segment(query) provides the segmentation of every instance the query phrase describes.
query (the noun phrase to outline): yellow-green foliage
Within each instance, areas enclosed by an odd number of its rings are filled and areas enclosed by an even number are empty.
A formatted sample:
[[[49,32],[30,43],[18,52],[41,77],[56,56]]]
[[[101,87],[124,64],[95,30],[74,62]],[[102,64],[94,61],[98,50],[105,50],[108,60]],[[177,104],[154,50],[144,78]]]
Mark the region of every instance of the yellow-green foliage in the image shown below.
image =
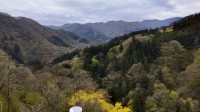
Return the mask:
[[[99,64],[99,62],[96,58],[96,57],[95,55],[92,59],[92,64]]]
[[[112,60],[116,58],[116,54],[112,51],[110,50],[107,54],[109,60]]]
[[[31,92],[27,92],[25,95],[24,99],[23,100],[26,104],[31,105],[33,105],[37,103],[40,98],[40,96],[36,93]]]
[[[190,107],[192,111],[193,112],[197,112],[199,104],[200,103],[196,100],[191,99],[193,98],[188,98],[185,103],[187,103],[188,102]]]
[[[174,82],[173,75],[171,72],[170,68],[166,66],[162,67],[162,70],[161,70],[164,76],[165,84],[168,86],[172,86]]]
[[[117,54],[121,53],[123,50],[123,44],[122,46],[121,44],[117,46],[116,49]]]
[[[0,59],[1,63],[3,61],[8,61],[8,57],[6,53],[1,50],[0,51]]]
[[[2,110],[2,112],[6,112],[8,108],[8,106],[5,98],[3,94],[0,93],[0,110]]]
[[[79,91],[76,93],[70,98],[69,103],[72,106],[76,105],[80,105],[83,109],[83,112],[131,112],[131,110],[129,108],[125,107],[123,108],[120,103],[116,103],[115,106],[111,104],[106,101],[106,96],[105,92],[101,91],[98,91],[94,93],[88,93],[83,91]]]
[[[120,44],[121,45],[115,46],[109,50],[109,52],[107,54],[109,60],[113,60],[122,56],[124,51],[124,45]]]
[[[195,62],[200,62],[200,49],[199,49],[195,56]]]
[[[83,65],[83,59],[82,61],[79,57],[78,59],[78,56],[75,56],[70,63],[72,70],[75,70],[82,69]]]
[[[138,41],[144,42],[150,40],[152,38],[148,35],[145,35],[139,34],[135,36],[135,39],[140,40]]]
[[[198,112],[198,108],[199,104],[198,101],[194,100],[190,99],[192,98],[186,99],[186,100],[180,97],[178,92],[176,91],[171,91],[167,89],[165,85],[159,82],[154,84],[154,93],[152,97],[147,97],[147,99],[145,103],[145,107],[147,111],[148,112],[176,112],[174,111],[179,110],[181,112]]]
[[[1,78],[4,74],[5,76],[5,74],[10,67],[10,66],[14,64],[12,61],[10,61],[9,57],[6,53],[1,50],[0,51],[0,74],[1,72],[0,76]]]
[[[193,64],[192,64],[189,66],[188,66],[186,71],[190,74],[192,75],[192,85],[195,85],[193,86],[200,84],[200,74],[199,76],[200,72],[200,68],[199,70],[200,64],[200,49],[199,49],[195,56],[195,60],[194,60]]]
[[[187,67],[186,72],[188,74],[189,78],[188,81],[189,79],[189,87],[188,89],[194,92],[192,93],[195,94],[196,98],[200,100],[200,95],[199,97],[200,91],[200,87],[199,89],[200,83],[200,49],[199,49],[196,54],[195,57],[194,62],[190,65]]]
[[[164,56],[170,56],[174,54],[182,53],[185,49],[183,47],[178,41],[173,40],[168,43],[163,43],[161,47],[161,55]]]
[[[163,78],[165,85],[171,89],[174,87],[175,87],[177,79],[178,74],[186,68],[192,61],[193,56],[185,49],[184,48],[178,41],[173,40],[167,43],[162,43],[161,50],[160,48],[161,54],[162,55],[158,58],[158,62],[161,67],[161,71],[163,76]]]
[[[173,30],[173,26],[166,28],[166,32],[172,32]]]
[[[129,108],[125,107],[124,108],[120,105],[122,104],[117,102],[114,107],[113,109],[107,111],[110,112],[131,112],[131,110]]]
[[[177,100],[179,98],[179,94],[175,91],[171,91],[169,95],[170,98],[174,100]]]
[[[159,32],[162,33],[165,31],[162,29],[160,29]]]
[[[153,103],[155,102],[151,100],[146,100],[145,105],[146,110],[150,110],[152,108],[157,104]]]
[[[169,26],[171,27],[167,27],[166,29],[160,29],[159,31],[160,33],[169,32],[173,32],[173,26]]]
[[[189,65],[186,70],[188,72],[192,74],[199,74],[200,72],[199,65],[200,67],[200,49],[199,49],[196,54],[195,57],[193,64]]]
[[[18,98],[16,94],[14,93],[12,96],[11,94],[12,106],[15,111],[16,112],[20,112],[20,106],[21,108],[20,103],[18,100]]]
[[[109,52],[107,54],[109,60],[112,60],[116,58],[120,55],[120,52],[121,54],[124,49],[123,45],[121,44],[117,46],[115,46],[109,50]]]
[[[156,83],[154,85],[154,89],[157,91],[166,91],[167,89],[165,85],[161,83],[160,84]]]

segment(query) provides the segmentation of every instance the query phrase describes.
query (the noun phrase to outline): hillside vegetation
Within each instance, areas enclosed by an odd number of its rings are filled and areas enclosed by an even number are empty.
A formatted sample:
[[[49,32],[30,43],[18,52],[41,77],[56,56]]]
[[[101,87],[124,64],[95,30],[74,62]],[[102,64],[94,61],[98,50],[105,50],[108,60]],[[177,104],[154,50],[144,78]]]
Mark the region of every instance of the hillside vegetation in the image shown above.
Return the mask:
[[[83,50],[78,50],[71,53],[65,54],[63,56],[55,58],[49,66],[44,64],[42,69],[31,69],[23,65],[17,64],[10,59],[8,54],[1,50],[0,53],[0,80],[2,80],[1,86],[0,101],[2,102],[4,111],[27,112],[37,111],[42,112],[68,112],[69,108],[75,105],[81,106],[83,108],[83,112],[200,112],[200,87],[200,47],[200,30],[198,26],[200,22],[200,14],[195,14],[182,19],[171,26],[160,29],[144,30],[139,31],[115,38],[106,44],[97,46],[88,47]],[[63,45],[58,39],[55,44]],[[190,23],[190,25],[182,25],[186,23]],[[191,22],[194,18],[195,23]]]

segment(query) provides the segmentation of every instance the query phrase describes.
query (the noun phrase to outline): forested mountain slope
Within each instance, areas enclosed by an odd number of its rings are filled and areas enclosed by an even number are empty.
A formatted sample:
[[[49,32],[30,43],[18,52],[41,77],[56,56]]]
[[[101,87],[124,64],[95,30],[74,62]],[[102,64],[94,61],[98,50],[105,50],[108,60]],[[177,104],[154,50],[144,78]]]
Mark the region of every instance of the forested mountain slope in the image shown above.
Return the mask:
[[[184,18],[176,22],[175,22],[174,26],[174,30],[177,31],[181,30],[184,31],[199,31],[200,27],[200,22],[199,24],[200,17],[199,13],[198,13],[191,15]]]
[[[199,79],[200,75],[198,57],[199,57],[200,33],[199,25],[200,21],[199,17],[199,13],[182,19],[171,26],[152,30],[144,30],[136,32],[116,38],[104,45],[94,46],[87,48],[77,56],[73,58],[77,61],[73,67],[66,63],[65,67],[74,69],[83,69],[90,72],[92,78],[94,79],[101,89],[105,89],[111,97],[110,100],[112,103],[121,102],[123,106],[128,106],[135,112],[173,112],[177,111],[182,112],[199,112],[199,94],[200,92],[198,88],[200,84]]]
[[[49,28],[43,26],[33,20],[27,18],[21,17],[12,17],[9,15],[4,13],[0,13],[0,48],[4,50],[10,55],[19,62],[22,63],[28,64],[40,62],[47,62],[51,61],[55,57],[59,56],[65,52],[70,52],[78,46],[74,46],[76,43],[76,41],[68,35],[60,33],[60,31],[53,30]]]

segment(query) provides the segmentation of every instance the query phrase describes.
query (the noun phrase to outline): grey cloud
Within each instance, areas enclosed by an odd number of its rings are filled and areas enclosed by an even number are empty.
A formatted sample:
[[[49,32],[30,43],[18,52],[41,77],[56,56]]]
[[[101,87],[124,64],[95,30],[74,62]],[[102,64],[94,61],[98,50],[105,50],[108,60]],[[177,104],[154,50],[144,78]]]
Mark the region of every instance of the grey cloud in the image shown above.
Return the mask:
[[[164,19],[177,16],[185,16],[192,13],[198,12],[200,9],[200,0],[190,0],[190,2],[187,0],[33,0],[0,0],[1,8],[0,6],[0,11],[8,13],[14,16],[23,16],[28,17],[34,19],[42,24],[49,25],[61,25],[67,23],[72,23],[101,22],[105,22],[111,20],[139,21],[146,19]]]

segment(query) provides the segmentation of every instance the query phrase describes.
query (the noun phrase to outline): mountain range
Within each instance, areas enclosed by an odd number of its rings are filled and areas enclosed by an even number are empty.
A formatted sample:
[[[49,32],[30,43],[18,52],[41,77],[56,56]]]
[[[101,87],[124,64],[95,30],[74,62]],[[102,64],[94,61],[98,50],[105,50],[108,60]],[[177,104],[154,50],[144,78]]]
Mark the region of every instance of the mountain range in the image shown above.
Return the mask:
[[[125,34],[128,34],[132,32],[147,29],[152,29],[159,28],[164,26],[168,26],[173,23],[182,18],[178,17],[175,17],[173,18],[166,19],[164,20],[155,20],[157,19],[151,20],[145,20],[140,22],[138,21],[134,22],[118,21],[109,21],[105,23],[101,22],[97,23],[93,23],[79,24],[80,23],[65,24],[61,26],[49,26],[50,28],[57,29],[61,29],[63,30],[72,32],[90,41],[103,42],[105,42],[115,37],[121,36]]]
[[[122,35],[139,30],[166,26],[180,19],[181,18],[173,18],[165,20],[148,20],[140,22],[135,22],[115,21],[111,21],[104,23],[97,23],[77,24],[79,23],[71,24],[66,24],[60,27],[50,26],[51,28],[44,26],[33,20],[28,18],[22,17],[13,17],[8,14],[4,13],[0,13],[0,48],[7,52],[13,58],[19,62],[28,65],[32,65],[40,63],[46,63],[50,62],[55,58],[62,55],[73,51],[77,49],[84,48],[87,46],[105,43],[106,42],[115,37]]]

